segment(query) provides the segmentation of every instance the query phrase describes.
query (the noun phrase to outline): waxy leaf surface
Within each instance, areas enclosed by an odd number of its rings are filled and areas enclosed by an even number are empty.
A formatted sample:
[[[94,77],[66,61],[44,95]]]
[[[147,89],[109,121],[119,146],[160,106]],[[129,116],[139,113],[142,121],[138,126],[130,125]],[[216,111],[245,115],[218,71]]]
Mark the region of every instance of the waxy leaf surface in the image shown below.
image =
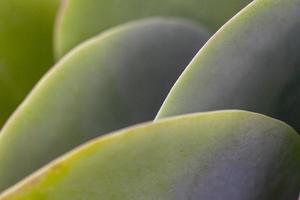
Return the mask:
[[[9,186],[63,153],[91,138],[133,124],[144,121],[153,120],[166,95],[180,74],[208,37],[207,32],[187,20],[156,18],[135,22],[115,28],[81,45],[61,60],[39,83],[7,123],[0,134],[0,190]]]
[[[223,111],[182,116],[129,128],[94,140],[74,150],[70,153],[60,158],[9,190],[0,196],[0,200],[40,200],[44,199],[59,200],[69,199],[76,200],[88,199],[119,200],[188,200],[227,200],[297,200],[300,183],[299,169],[300,165],[300,138],[292,128],[281,122],[259,114],[237,111]]]

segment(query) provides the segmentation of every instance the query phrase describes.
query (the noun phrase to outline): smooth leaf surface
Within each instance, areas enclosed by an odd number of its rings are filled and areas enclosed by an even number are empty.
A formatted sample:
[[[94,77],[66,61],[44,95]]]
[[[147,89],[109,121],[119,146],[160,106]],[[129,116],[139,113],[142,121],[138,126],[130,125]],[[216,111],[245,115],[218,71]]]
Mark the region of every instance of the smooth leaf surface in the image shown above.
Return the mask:
[[[57,57],[61,57],[63,55],[79,43],[107,29],[132,20],[153,16],[166,16],[181,17],[194,20],[202,26],[206,27],[212,31],[214,31],[226,22],[231,17],[252,0],[228,0],[224,1],[216,0],[149,0],[145,1],[137,0],[83,0],[65,0],[57,19],[55,38],[55,48]]]
[[[299,131],[300,127],[300,44],[299,36],[300,32],[300,1],[296,0],[260,0],[252,3],[231,20],[211,38],[196,56],[173,87],[162,107],[157,117],[158,118],[193,112],[223,109],[240,109],[258,112],[280,119],[290,124]]]
[[[59,62],[41,81],[4,127],[0,137],[0,190],[14,183],[56,157],[89,139],[104,133],[136,123],[149,120],[153,120],[166,95],[184,68],[206,40],[208,36],[207,32],[189,21],[177,19],[154,18],[131,23],[113,29],[81,45]]]
[[[1,0],[0,3],[0,129],[9,116],[21,102],[25,96],[42,75],[53,63],[53,59],[52,38],[55,14],[58,6],[59,0],[28,0],[24,1],[20,0]]]
[[[60,200],[66,199],[79,200],[85,199],[134,200],[181,200],[185,199],[196,200],[230,200],[281,200],[286,199],[297,200],[300,184],[300,138],[292,128],[281,122],[259,114],[240,111],[223,111],[183,116],[148,124],[141,125],[120,131],[110,135],[96,139],[78,148],[47,166],[43,169],[0,196],[0,200],[39,200],[43,199]]]

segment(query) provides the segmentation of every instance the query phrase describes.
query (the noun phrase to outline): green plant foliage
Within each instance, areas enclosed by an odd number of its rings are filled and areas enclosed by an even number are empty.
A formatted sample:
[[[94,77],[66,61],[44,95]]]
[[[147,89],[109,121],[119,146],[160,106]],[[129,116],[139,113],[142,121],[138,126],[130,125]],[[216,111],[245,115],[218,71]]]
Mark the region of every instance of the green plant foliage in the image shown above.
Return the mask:
[[[136,123],[154,119],[154,118],[166,95],[177,78],[191,59],[209,36],[206,31],[185,20],[165,18],[155,18],[130,23],[113,29],[81,45],[59,62],[41,81],[5,126],[0,136],[0,189],[4,189],[56,157],[89,139],[104,133]]]
[[[1,0],[0,3],[0,129],[8,117],[14,110],[37,81],[44,72],[51,66],[53,61],[52,48],[52,34],[55,15],[59,0],[28,0],[24,1],[20,0]]]
[[[300,0],[145,0],[0,0],[0,200],[128,200],[295,200],[299,198],[300,180],[300,72]],[[54,57],[63,59],[54,64]],[[33,89],[33,85],[42,77]],[[20,104],[26,94],[26,99]]]
[[[208,28],[213,31],[217,30],[222,25],[231,17],[247,4],[251,2],[251,0],[227,0],[225,1],[215,0],[149,0],[145,1],[137,0],[82,0],[65,0],[58,18],[55,40],[56,57],[60,57],[82,41],[100,33],[108,28],[133,20],[153,16],[170,16],[181,17],[191,19]]]
[[[252,3],[230,21],[212,37],[202,50],[196,56],[172,89],[161,109],[157,117],[158,118],[192,112],[205,111],[223,109],[240,109],[253,111],[269,115],[285,121],[300,131],[300,59],[299,55],[300,51],[300,40],[298,39],[300,32],[300,0],[260,0]]]
[[[146,124],[123,130],[90,142],[76,149],[47,166],[2,195],[0,200],[21,200],[42,199],[61,200],[65,199],[80,200],[84,199],[135,200],[169,200],[197,199],[206,200],[255,200],[271,200],[296,199],[299,191],[300,145],[300,139],[296,132],[284,123],[265,116],[253,113],[238,111],[223,111],[190,115],[178,117],[153,123]]]

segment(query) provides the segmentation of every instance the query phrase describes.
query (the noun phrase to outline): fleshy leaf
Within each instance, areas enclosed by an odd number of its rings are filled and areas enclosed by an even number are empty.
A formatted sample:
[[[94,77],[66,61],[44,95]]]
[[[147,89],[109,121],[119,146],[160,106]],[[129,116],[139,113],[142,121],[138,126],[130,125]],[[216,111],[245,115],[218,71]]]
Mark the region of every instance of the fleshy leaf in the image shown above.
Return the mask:
[[[55,46],[57,58],[63,55],[79,43],[107,29],[122,23],[137,19],[153,16],[166,16],[181,17],[193,20],[213,31],[217,29],[242,8],[252,1],[250,0],[228,0],[224,1],[216,0],[151,0],[144,1],[138,0],[70,0],[65,0],[58,18],[55,36]]]
[[[113,29],[79,46],[59,62],[40,82],[7,123],[0,134],[0,190],[14,183],[56,157],[89,139],[104,133],[136,123],[149,120],[153,120],[166,95],[184,68],[206,40],[208,36],[207,32],[189,21],[177,19],[154,18],[130,23]]]
[[[259,114],[239,111],[223,111],[182,116],[129,128],[89,142],[57,160],[23,181],[0,196],[0,200],[40,200],[44,199],[59,200],[69,199],[76,200],[88,199],[131,200],[181,200],[185,199],[198,200],[281,200],[285,199],[296,200],[299,192],[300,178],[299,170],[300,166],[300,138],[292,128],[281,122]]]
[[[193,112],[205,111],[223,109],[240,109],[258,112],[280,119],[290,124],[299,131],[300,127],[300,42],[298,38],[300,33],[300,0],[260,0],[252,3],[238,14],[231,20],[212,37],[196,56],[173,87],[162,107],[157,117],[158,118]]]

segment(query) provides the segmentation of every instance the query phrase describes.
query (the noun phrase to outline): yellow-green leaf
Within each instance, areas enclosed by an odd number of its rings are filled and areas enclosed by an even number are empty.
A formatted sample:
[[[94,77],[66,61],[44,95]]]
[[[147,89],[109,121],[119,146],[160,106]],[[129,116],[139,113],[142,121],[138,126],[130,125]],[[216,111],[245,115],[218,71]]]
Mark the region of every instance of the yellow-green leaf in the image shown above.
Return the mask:
[[[153,123],[141,125],[127,129],[93,140],[65,155],[23,181],[0,196],[0,200],[42,200],[46,199],[57,200],[80,200],[85,199],[94,200],[185,200],[189,199],[216,200],[296,200],[299,191],[300,181],[300,138],[292,128],[281,122],[259,114],[237,111],[223,111],[182,116]]]
[[[0,134],[0,190],[4,189],[63,153],[91,138],[135,123],[154,119],[157,112],[170,88],[188,63],[206,40],[208,36],[207,32],[189,21],[177,19],[154,18],[130,23],[113,29],[81,45],[65,57],[43,78],[7,123]]]
[[[9,116],[15,109],[43,74],[53,63],[52,37],[53,33],[54,20],[59,0],[0,0],[0,129]]]

